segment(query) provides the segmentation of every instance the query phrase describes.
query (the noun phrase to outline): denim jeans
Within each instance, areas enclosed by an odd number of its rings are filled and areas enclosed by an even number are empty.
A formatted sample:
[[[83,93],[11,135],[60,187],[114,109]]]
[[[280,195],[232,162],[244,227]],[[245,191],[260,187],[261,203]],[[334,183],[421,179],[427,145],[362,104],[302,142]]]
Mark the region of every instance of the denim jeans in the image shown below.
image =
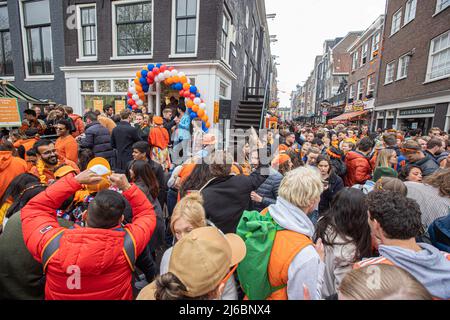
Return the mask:
[[[168,218],[166,222],[166,235],[165,239],[167,245],[172,246],[173,244],[173,236],[170,227],[170,220],[174,209],[177,203],[178,193],[178,192],[173,189],[169,189],[167,195],[167,202]]]

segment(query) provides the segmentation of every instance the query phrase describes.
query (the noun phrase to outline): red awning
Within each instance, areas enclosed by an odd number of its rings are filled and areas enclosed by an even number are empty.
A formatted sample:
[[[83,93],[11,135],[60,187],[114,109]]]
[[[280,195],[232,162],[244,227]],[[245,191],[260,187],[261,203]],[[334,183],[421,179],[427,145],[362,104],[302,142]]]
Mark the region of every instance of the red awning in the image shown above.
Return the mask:
[[[354,120],[359,120],[357,119],[367,114],[370,111],[359,111],[355,112],[345,113],[335,118],[328,121],[328,124],[334,124],[345,123]]]

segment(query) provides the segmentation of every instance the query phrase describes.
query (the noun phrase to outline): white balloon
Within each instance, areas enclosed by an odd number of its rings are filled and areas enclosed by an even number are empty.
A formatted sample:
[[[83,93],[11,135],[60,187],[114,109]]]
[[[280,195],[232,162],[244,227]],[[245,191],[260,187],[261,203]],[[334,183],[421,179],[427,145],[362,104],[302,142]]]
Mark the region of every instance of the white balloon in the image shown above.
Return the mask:
[[[140,99],[139,96],[140,95],[134,94],[133,94],[132,98],[134,101],[138,101]]]
[[[204,103],[202,103],[198,106],[202,109],[206,109],[207,105]]]
[[[141,106],[143,106],[143,101],[141,100],[137,101],[136,100],[136,105]]]
[[[129,88],[129,92],[133,94],[133,95],[137,93],[136,89],[134,87],[130,87],[132,88]]]
[[[159,82],[161,82],[165,80],[165,75],[162,73],[161,72],[158,76],[159,78]]]
[[[187,75],[183,72],[179,72],[178,76],[181,77],[185,76]]]
[[[166,79],[170,77],[171,77],[171,72],[169,70],[165,70],[167,71],[164,71],[164,75]]]
[[[197,98],[194,99],[194,104],[199,105],[201,104],[201,99],[197,97]]]
[[[171,76],[173,77],[178,75],[178,71],[175,69],[171,71]]]

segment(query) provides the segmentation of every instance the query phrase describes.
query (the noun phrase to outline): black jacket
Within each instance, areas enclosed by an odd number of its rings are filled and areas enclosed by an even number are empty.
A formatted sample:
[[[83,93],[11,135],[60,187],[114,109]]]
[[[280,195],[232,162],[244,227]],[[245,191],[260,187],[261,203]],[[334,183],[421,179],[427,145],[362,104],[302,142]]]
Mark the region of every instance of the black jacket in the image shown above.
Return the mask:
[[[117,126],[117,127],[113,129],[111,139],[111,144],[112,148],[116,150],[116,161],[117,159],[116,168],[118,171],[125,172],[127,168],[127,163],[133,160],[132,153],[132,148],[133,144],[141,140],[139,133],[137,129],[131,126],[131,124],[127,122],[121,121]]]
[[[80,141],[81,148],[91,149],[96,157],[102,157],[106,159],[113,165],[114,159],[114,153],[113,149],[111,145],[111,137],[107,128],[103,127],[99,122],[92,122],[86,126],[85,134],[85,138]]]
[[[332,173],[329,178],[329,185],[327,190],[326,190],[322,193],[319,205],[319,214],[322,215],[328,210],[330,209],[331,202],[337,193],[343,189],[344,188],[344,184],[343,179],[336,175],[337,174]]]
[[[171,141],[172,128],[175,126],[176,126],[176,124],[174,120],[169,121],[169,120],[164,119],[164,125],[163,123],[164,128],[168,131],[169,135],[169,141]]]
[[[204,200],[204,206],[206,214],[206,218],[210,221],[225,234],[230,233],[235,233],[239,222],[244,211],[251,208],[251,200],[250,196],[251,192],[257,189],[261,184],[258,173],[255,173],[250,176],[230,176],[217,178],[213,181],[209,183],[207,187],[203,189],[202,193]]]
[[[429,155],[425,153],[425,158],[414,163],[411,164],[413,164],[420,167],[422,169],[423,175],[424,177],[429,176],[431,175],[439,169],[439,167],[435,160]]]

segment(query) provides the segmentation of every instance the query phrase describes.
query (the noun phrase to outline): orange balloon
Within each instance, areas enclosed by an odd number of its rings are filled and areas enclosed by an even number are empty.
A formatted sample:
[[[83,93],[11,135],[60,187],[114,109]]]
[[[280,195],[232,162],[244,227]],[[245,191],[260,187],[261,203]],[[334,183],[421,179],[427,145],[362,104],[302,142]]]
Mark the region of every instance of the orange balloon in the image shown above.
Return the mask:
[[[194,102],[192,100],[188,100],[186,103],[186,104],[188,108],[192,108],[194,106]]]
[[[139,92],[141,93],[138,93],[139,98],[144,101],[145,99],[145,94],[143,92]]]
[[[199,110],[199,106],[198,105],[194,105],[193,104],[192,109],[194,112],[198,112]]]
[[[180,77],[179,76],[175,76],[173,77],[174,83],[179,83],[180,81]]]
[[[141,78],[142,78],[141,70],[140,72],[139,70],[136,74],[136,77],[140,79]]]
[[[205,111],[203,109],[199,109],[197,113],[199,117],[200,118],[201,118],[205,115]]]
[[[140,85],[140,79],[138,78],[137,77],[134,81],[134,82],[136,85]]]
[[[182,76],[180,79],[181,83],[183,84],[187,83],[187,77],[186,76]]]
[[[210,128],[210,123],[208,121],[206,124],[206,128],[210,129],[208,128]]]
[[[185,90],[189,90],[190,88],[190,84],[186,83],[184,83],[183,88]]]
[[[202,117],[202,121],[206,123],[208,122],[209,118],[206,114]]]
[[[169,77],[167,80],[168,85],[172,85],[174,82],[172,77]]]
[[[143,89],[141,85],[136,85],[135,88],[138,93],[141,92],[143,92]]]

